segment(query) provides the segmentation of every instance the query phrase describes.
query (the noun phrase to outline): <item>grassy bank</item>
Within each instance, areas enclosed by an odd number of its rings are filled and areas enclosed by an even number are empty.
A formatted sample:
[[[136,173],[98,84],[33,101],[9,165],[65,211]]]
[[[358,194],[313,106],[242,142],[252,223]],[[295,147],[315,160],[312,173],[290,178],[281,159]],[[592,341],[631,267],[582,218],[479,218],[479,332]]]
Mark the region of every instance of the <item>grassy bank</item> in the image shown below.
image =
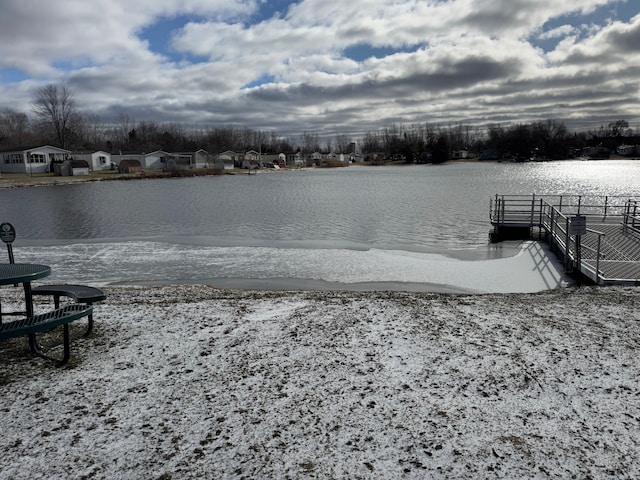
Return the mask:
[[[162,178],[185,177],[203,176],[222,175],[232,173],[245,172],[240,170],[226,171],[215,169],[205,168],[199,169],[169,171],[147,170],[140,173],[120,173],[117,171],[93,171],[89,175],[77,176],[58,176],[52,173],[21,174],[7,173],[0,174],[0,188],[6,188],[30,186],[59,185],[97,181],[149,179]]]

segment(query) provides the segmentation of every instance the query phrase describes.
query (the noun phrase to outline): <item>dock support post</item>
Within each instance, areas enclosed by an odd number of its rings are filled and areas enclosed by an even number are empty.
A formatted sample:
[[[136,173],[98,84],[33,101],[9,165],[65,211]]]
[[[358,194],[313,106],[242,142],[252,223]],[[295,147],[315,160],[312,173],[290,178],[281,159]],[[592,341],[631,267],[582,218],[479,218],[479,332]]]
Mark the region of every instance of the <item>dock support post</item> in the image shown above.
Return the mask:
[[[599,266],[600,262],[601,250],[601,243],[602,235],[598,235],[597,249],[596,256],[596,284],[599,285],[600,283],[600,271]]]
[[[567,216],[565,224],[565,256],[564,260],[565,266],[565,271],[568,271],[569,267],[569,259],[570,247],[569,242],[570,244],[569,225],[569,219]]]
[[[535,201],[535,192],[532,196],[531,206],[530,215],[530,225],[533,226],[534,222]]]
[[[582,273],[581,268],[581,235],[575,235],[575,246],[576,250],[575,257],[574,271],[578,286],[582,285],[581,284],[581,277]]]

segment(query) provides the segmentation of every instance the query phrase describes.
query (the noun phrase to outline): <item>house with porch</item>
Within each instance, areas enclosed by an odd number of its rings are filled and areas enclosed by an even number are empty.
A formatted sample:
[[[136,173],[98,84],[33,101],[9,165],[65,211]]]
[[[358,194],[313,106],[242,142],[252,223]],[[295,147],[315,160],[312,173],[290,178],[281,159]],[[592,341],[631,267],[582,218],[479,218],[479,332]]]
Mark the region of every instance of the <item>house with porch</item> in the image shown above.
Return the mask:
[[[71,151],[48,145],[43,146],[23,147],[13,147],[0,149],[0,173],[24,173],[28,174],[37,173],[46,173],[53,170],[52,164],[61,163],[71,157]]]

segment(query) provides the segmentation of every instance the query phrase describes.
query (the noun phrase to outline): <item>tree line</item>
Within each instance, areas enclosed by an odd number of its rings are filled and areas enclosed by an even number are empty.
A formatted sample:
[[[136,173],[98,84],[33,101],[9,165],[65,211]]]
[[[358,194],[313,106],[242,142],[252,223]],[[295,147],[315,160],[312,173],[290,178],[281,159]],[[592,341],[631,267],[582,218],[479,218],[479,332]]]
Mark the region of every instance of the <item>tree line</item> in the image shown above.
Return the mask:
[[[80,113],[72,92],[68,86],[51,84],[38,89],[33,96],[30,115],[7,108],[0,111],[0,146],[7,147],[47,144],[73,150],[103,150],[113,153],[129,151],[152,151],[161,149],[171,151],[194,151],[201,148],[215,154],[229,150],[239,152],[254,150],[267,154],[302,152],[306,153],[321,152],[347,153],[355,142],[350,136],[339,134],[329,140],[315,132],[306,132],[295,139],[269,131],[256,130],[236,125],[223,125],[190,128],[178,123],[160,123],[152,121],[137,121],[123,114],[110,123],[102,122],[98,116]],[[622,143],[625,137],[637,136],[640,132],[631,128],[626,120],[618,120],[585,132],[570,133],[563,122],[550,119],[544,121],[507,125],[493,124],[483,127],[461,124],[443,126],[430,123],[405,125],[392,124],[373,132],[369,131],[356,140],[364,157],[376,154],[418,163],[439,163],[450,159],[454,151],[464,150],[479,154],[489,152],[495,157],[560,159],[569,157],[571,153],[587,146]]]

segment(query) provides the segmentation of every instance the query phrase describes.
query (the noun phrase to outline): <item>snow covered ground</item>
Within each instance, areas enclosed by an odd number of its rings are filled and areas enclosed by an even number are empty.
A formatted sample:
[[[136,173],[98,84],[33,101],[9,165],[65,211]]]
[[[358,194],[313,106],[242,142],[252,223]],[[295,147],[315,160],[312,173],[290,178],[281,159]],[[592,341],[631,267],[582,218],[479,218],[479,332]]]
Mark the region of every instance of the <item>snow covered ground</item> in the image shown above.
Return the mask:
[[[570,288],[537,293],[483,295],[387,292],[290,292],[223,290],[189,285],[154,287],[106,287],[110,298],[96,309],[96,329],[90,338],[73,341],[71,363],[62,369],[29,355],[24,339],[0,343],[0,479],[52,478],[168,479],[201,478],[640,478],[640,291],[636,288]],[[19,289],[2,288],[3,309],[19,302]]]

